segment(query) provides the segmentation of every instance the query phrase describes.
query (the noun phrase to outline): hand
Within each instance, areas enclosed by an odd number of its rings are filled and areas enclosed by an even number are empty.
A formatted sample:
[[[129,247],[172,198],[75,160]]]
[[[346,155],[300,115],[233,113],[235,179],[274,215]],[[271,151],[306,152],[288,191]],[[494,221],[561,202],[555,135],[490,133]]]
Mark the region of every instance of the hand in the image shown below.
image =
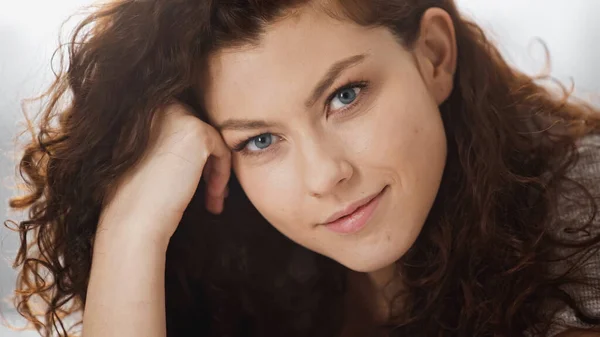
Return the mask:
[[[186,208],[193,196],[203,175],[207,184],[206,195],[206,205],[209,211],[216,213],[222,212],[224,199],[226,196],[231,167],[231,154],[218,131],[193,115],[187,106],[180,104],[173,104],[157,112],[151,128],[151,140],[141,160],[126,174],[118,181],[106,199],[99,226],[103,227],[122,222],[114,220],[128,219],[127,226],[136,226],[135,222],[143,222],[138,225],[140,231],[155,233],[168,240],[174,232]]]

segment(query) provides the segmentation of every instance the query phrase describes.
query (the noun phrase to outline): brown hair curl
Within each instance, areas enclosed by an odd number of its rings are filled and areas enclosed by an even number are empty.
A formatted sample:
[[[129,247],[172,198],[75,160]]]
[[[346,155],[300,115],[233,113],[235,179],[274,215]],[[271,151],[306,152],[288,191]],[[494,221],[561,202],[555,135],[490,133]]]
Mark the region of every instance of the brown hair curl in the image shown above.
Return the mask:
[[[461,17],[452,0],[330,0],[322,7],[335,17],[367,26],[385,26],[395,33],[405,47],[410,48],[418,37],[420,18],[429,7],[441,7],[451,15],[455,26],[459,56],[454,91],[440,107],[448,138],[448,160],[438,197],[416,245],[398,262],[405,293],[401,297],[403,310],[388,326],[391,336],[517,336],[529,331],[544,335],[550,330],[554,311],[568,305],[582,322],[600,324],[567,289],[591,282],[581,271],[588,255],[597,252],[600,239],[595,234],[584,240],[574,240],[561,234],[587,231],[595,219],[597,206],[591,192],[568,173],[578,161],[577,143],[585,136],[600,131],[600,119],[592,106],[571,101],[566,90],[562,98],[508,65],[477,25]],[[63,318],[82,309],[86,297],[95,231],[104,196],[113,182],[137,162],[147,145],[150,122],[158,108],[176,99],[195,108],[200,118],[205,118],[194,89],[207,56],[216,49],[256,42],[267,25],[305,4],[308,0],[157,0],[147,1],[121,0],[99,7],[77,27],[68,46],[68,63],[45,96],[49,99],[35,126],[34,139],[27,145],[19,167],[30,193],[11,200],[12,209],[29,209],[29,217],[17,225],[22,242],[14,266],[20,268],[15,303],[20,313],[35,325],[41,335],[68,334]],[[233,177],[225,213],[217,218],[205,212],[201,193],[194,197],[169,245],[166,273],[167,320],[168,336],[185,335],[191,331],[204,336],[335,336],[342,330],[346,270],[330,260],[298,246],[274,230],[252,206]],[[588,221],[570,222],[555,212],[567,191],[575,191],[573,199],[590,214]],[[42,314],[34,312],[31,302],[37,297],[45,305]],[[571,268],[560,269],[568,260]]]

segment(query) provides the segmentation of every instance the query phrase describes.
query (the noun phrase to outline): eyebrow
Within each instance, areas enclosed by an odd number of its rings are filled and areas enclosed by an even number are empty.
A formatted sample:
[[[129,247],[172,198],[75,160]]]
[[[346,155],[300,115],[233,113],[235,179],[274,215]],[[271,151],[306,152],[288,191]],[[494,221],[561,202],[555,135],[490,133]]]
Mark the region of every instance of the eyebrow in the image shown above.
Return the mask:
[[[305,101],[305,106],[308,108],[312,107],[316,102],[331,86],[335,81],[345,70],[362,62],[366,59],[367,54],[359,54],[341,60],[333,64],[314,88],[312,93],[309,98]],[[250,130],[264,128],[272,128],[278,126],[278,123],[273,123],[262,120],[234,119],[229,119],[216,126],[217,129],[221,131],[226,130]]]
[[[277,123],[273,123],[262,120],[235,119],[230,119],[216,126],[217,130],[223,131],[224,130],[239,130],[241,131],[246,130],[250,130],[266,128],[274,128],[280,125]]]
[[[308,108],[312,107],[316,102],[324,93],[335,81],[343,72],[345,70],[362,62],[367,56],[367,54],[359,54],[341,60],[333,64],[329,69],[325,75],[318,83],[309,99],[305,101],[305,106]]]

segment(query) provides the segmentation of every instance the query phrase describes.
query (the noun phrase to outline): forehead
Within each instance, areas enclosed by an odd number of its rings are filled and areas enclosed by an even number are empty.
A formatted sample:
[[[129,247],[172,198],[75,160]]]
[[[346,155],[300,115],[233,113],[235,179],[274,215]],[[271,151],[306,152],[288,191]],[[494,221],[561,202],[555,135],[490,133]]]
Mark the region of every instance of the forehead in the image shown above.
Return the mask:
[[[203,88],[205,105],[212,121],[217,123],[228,118],[266,118],[269,111],[280,111],[279,103],[287,104],[291,106],[300,106],[315,85],[334,63],[354,55],[373,54],[380,44],[382,39],[395,40],[391,33],[383,28],[366,28],[349,21],[335,19],[323,12],[308,7],[291,16],[268,26],[257,45],[233,49],[225,49],[212,54],[208,60],[208,66]],[[259,111],[258,115],[253,117],[253,112]]]

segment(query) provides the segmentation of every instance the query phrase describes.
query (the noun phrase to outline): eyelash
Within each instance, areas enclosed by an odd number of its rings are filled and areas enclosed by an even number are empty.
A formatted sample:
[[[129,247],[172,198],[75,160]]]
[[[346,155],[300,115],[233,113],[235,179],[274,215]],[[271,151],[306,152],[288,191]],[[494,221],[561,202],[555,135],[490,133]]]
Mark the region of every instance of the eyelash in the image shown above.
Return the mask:
[[[340,86],[329,95],[325,102],[325,105],[328,109],[333,99],[341,92],[345,90],[355,88],[359,88],[360,90],[355,100],[347,106],[337,111],[344,111],[349,109],[356,105],[360,101],[362,96],[364,95],[364,91],[368,88],[368,81],[352,81]],[[237,152],[245,156],[256,156],[261,155],[272,150],[254,151],[254,152],[246,150],[247,145],[253,140],[263,135],[272,133],[267,132],[263,132],[257,135],[252,136],[234,145],[232,151]]]

